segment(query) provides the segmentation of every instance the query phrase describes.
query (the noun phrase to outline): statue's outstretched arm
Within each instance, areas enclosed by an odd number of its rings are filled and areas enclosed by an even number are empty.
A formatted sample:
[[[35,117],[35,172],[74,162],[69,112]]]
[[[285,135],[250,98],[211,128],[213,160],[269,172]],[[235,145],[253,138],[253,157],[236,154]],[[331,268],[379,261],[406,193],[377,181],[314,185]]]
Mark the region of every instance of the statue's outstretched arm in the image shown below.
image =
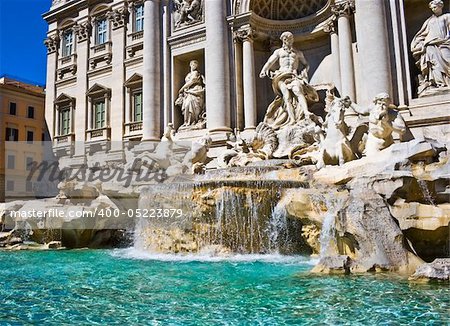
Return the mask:
[[[260,73],[260,78],[265,78],[263,77],[269,76],[269,69],[277,62],[279,58],[278,54],[278,50],[276,50],[271,56],[263,67]]]

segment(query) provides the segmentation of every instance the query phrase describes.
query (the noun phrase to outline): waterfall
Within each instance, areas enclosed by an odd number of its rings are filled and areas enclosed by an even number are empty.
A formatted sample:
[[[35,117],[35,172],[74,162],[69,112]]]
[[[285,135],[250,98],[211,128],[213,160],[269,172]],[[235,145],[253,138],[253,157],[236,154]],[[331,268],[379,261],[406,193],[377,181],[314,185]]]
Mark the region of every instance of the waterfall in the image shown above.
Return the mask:
[[[436,204],[434,200],[427,183],[425,180],[418,180],[418,183],[424,197],[428,202],[431,205],[436,206]]]
[[[280,189],[269,182],[264,187],[242,186],[237,186],[233,183],[228,186],[215,187],[208,182],[188,185],[163,185],[144,191],[139,202],[139,208],[164,207],[174,207],[183,209],[183,216],[177,216],[169,218],[142,218],[136,222],[135,239],[135,247],[142,250],[173,253],[191,253],[208,251],[217,252],[231,252],[245,254],[276,253],[292,252],[296,242],[301,235],[299,221],[290,221],[287,214],[285,200],[280,201]]]
[[[326,256],[330,254],[329,251],[332,241],[335,241],[335,233],[336,229],[335,224],[335,217],[334,212],[327,212],[324,217],[322,228],[319,239],[320,245],[320,256],[321,258]]]

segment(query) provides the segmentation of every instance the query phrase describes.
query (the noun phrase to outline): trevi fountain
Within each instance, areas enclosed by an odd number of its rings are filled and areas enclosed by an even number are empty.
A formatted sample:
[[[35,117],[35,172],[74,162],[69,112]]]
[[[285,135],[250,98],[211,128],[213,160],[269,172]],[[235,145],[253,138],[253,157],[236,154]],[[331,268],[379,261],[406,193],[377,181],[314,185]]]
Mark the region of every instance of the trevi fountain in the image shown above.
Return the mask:
[[[1,294],[0,323],[147,324],[193,325],[238,324],[345,324],[446,325],[449,319],[450,167],[449,159],[450,65],[450,2],[437,0],[275,1],[155,1],[143,1],[145,22],[159,21],[168,45],[162,46],[162,59],[145,55],[156,47],[143,45],[143,135],[141,139],[108,139],[112,145],[95,148],[83,155],[85,165],[77,164],[77,144],[72,154],[61,156],[57,141],[43,146],[45,160],[35,163],[27,177],[38,178],[36,198],[20,198],[10,193],[3,207],[0,238]],[[171,114],[154,118],[152,93],[171,109]],[[145,123],[153,123],[163,121],[159,140],[152,139]],[[142,1],[104,1],[115,7],[136,8]],[[164,77],[156,92],[145,84],[156,80],[147,71]],[[171,67],[174,80],[153,68],[160,63]],[[122,158],[110,160],[109,152],[123,145]],[[54,0],[51,13],[65,8],[67,2]],[[155,35],[146,29],[143,42],[157,42]],[[155,19],[154,8],[164,8],[160,17]]]

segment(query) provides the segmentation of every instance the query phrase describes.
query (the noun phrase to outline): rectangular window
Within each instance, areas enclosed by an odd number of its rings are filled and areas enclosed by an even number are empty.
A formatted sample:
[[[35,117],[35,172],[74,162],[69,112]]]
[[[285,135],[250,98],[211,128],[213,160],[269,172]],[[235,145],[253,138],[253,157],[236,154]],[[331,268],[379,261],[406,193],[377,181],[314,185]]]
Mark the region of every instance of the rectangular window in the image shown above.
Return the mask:
[[[27,171],[30,171],[33,165],[34,160],[33,159],[32,157],[26,157],[26,167],[25,167]]]
[[[6,135],[5,139],[8,141],[18,141],[19,132],[18,129],[12,128],[6,128]]]
[[[6,184],[6,190],[9,191],[14,191],[14,181],[10,180],[8,180]]]
[[[104,44],[106,41],[107,43],[107,20],[105,19],[103,19],[97,22],[97,44]]]
[[[33,143],[34,137],[34,132],[32,131],[27,131],[27,143]]]
[[[138,32],[143,31],[144,17],[144,7],[142,4],[135,7],[135,32]]]
[[[133,112],[134,122],[141,122],[142,120],[142,92],[141,91],[133,93],[133,100],[132,98],[133,104]]]
[[[34,119],[34,107],[30,106],[29,105],[27,113],[27,117],[31,119]]]
[[[72,31],[68,31],[63,34],[63,42],[62,55],[63,57],[70,56],[73,52],[73,43],[74,45],[73,38],[73,33]]]
[[[8,155],[7,160],[7,169],[14,169],[15,167],[15,156],[13,155]]]
[[[26,192],[32,192],[33,190],[33,183],[30,181],[26,181]]]
[[[94,104],[94,125],[95,129],[99,129],[105,127],[106,122],[105,119],[106,118],[105,101],[104,100],[100,101],[99,101]]]
[[[70,127],[71,121],[70,112],[70,108],[62,108],[60,111],[60,135],[65,135],[69,134],[71,130]]]
[[[12,102],[10,102],[9,105],[9,109],[10,115],[16,115],[17,113],[16,111],[17,107],[16,103]]]

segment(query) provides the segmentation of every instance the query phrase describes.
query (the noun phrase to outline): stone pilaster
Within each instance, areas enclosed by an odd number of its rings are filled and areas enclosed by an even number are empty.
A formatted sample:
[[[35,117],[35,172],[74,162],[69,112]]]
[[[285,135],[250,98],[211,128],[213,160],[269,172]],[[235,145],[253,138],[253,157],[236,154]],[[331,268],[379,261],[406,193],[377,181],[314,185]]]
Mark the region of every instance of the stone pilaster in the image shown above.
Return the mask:
[[[56,34],[48,36],[48,37],[44,42],[47,48],[47,65],[46,88],[45,111],[45,118],[50,129],[50,135],[56,135],[58,126],[56,125],[54,101],[56,97],[56,90],[55,86],[58,55],[59,40],[59,36]]]
[[[128,10],[124,7],[120,7],[110,12],[109,14],[112,27],[111,40],[113,45],[112,50],[113,52],[111,64],[112,65],[111,84],[112,94],[109,115],[109,121],[111,129],[111,139],[116,140],[111,143],[111,151],[118,151],[122,149],[120,140],[123,139],[123,126],[125,122],[123,110],[125,103],[123,86],[125,82],[125,70],[124,66],[125,54],[123,50],[125,48],[126,34],[126,23],[128,16]]]
[[[242,65],[243,55],[243,50],[242,43],[237,34],[235,32],[233,39],[234,46],[235,76],[236,102],[236,128],[241,132],[244,128],[245,121],[244,116],[244,105],[243,82],[243,69]]]
[[[356,101],[355,77],[355,73],[353,61],[352,38],[350,19],[354,11],[354,4],[353,0],[341,0],[332,6],[332,10],[337,19],[339,42],[339,51],[341,75],[341,96],[349,96],[352,100]]]
[[[358,49],[358,59],[361,72],[364,78],[361,78],[362,85],[361,96],[359,96],[363,105],[371,102],[377,93],[386,92],[390,93],[392,85],[390,63],[388,40],[387,25],[384,0],[356,0],[355,5],[356,5],[355,20]]]
[[[253,41],[254,35],[254,30],[249,26],[244,27],[246,28],[241,29],[237,32],[238,36],[243,42],[242,49],[243,53],[242,57],[243,77],[244,103],[245,130],[252,130],[256,129],[257,119],[256,89],[256,83],[255,78],[256,74],[255,70],[254,53]]]
[[[222,0],[207,0],[205,4],[206,45],[205,50],[206,106],[207,127],[210,132],[230,132],[230,94],[229,90],[230,84],[228,48],[228,25],[226,20],[227,12],[226,10],[227,2]]]
[[[333,82],[338,91],[341,91],[341,75],[340,66],[339,43],[339,37],[337,33],[336,19],[334,19],[325,24],[324,31],[330,35],[331,51],[332,58],[333,64]]]
[[[76,46],[77,52],[77,68],[76,99],[75,111],[73,116],[75,117],[74,125],[75,139],[76,142],[75,147],[75,156],[84,156],[85,152],[84,142],[86,138],[86,129],[90,129],[86,124],[87,120],[88,120],[86,115],[88,111],[86,97],[86,88],[88,84],[87,76],[89,49],[89,37],[91,30],[90,22],[87,20],[80,23],[74,27],[74,38],[77,42]]]
[[[146,0],[144,3],[144,8],[143,67],[143,140],[156,141],[160,139],[160,125],[161,103],[161,13],[160,0]]]

